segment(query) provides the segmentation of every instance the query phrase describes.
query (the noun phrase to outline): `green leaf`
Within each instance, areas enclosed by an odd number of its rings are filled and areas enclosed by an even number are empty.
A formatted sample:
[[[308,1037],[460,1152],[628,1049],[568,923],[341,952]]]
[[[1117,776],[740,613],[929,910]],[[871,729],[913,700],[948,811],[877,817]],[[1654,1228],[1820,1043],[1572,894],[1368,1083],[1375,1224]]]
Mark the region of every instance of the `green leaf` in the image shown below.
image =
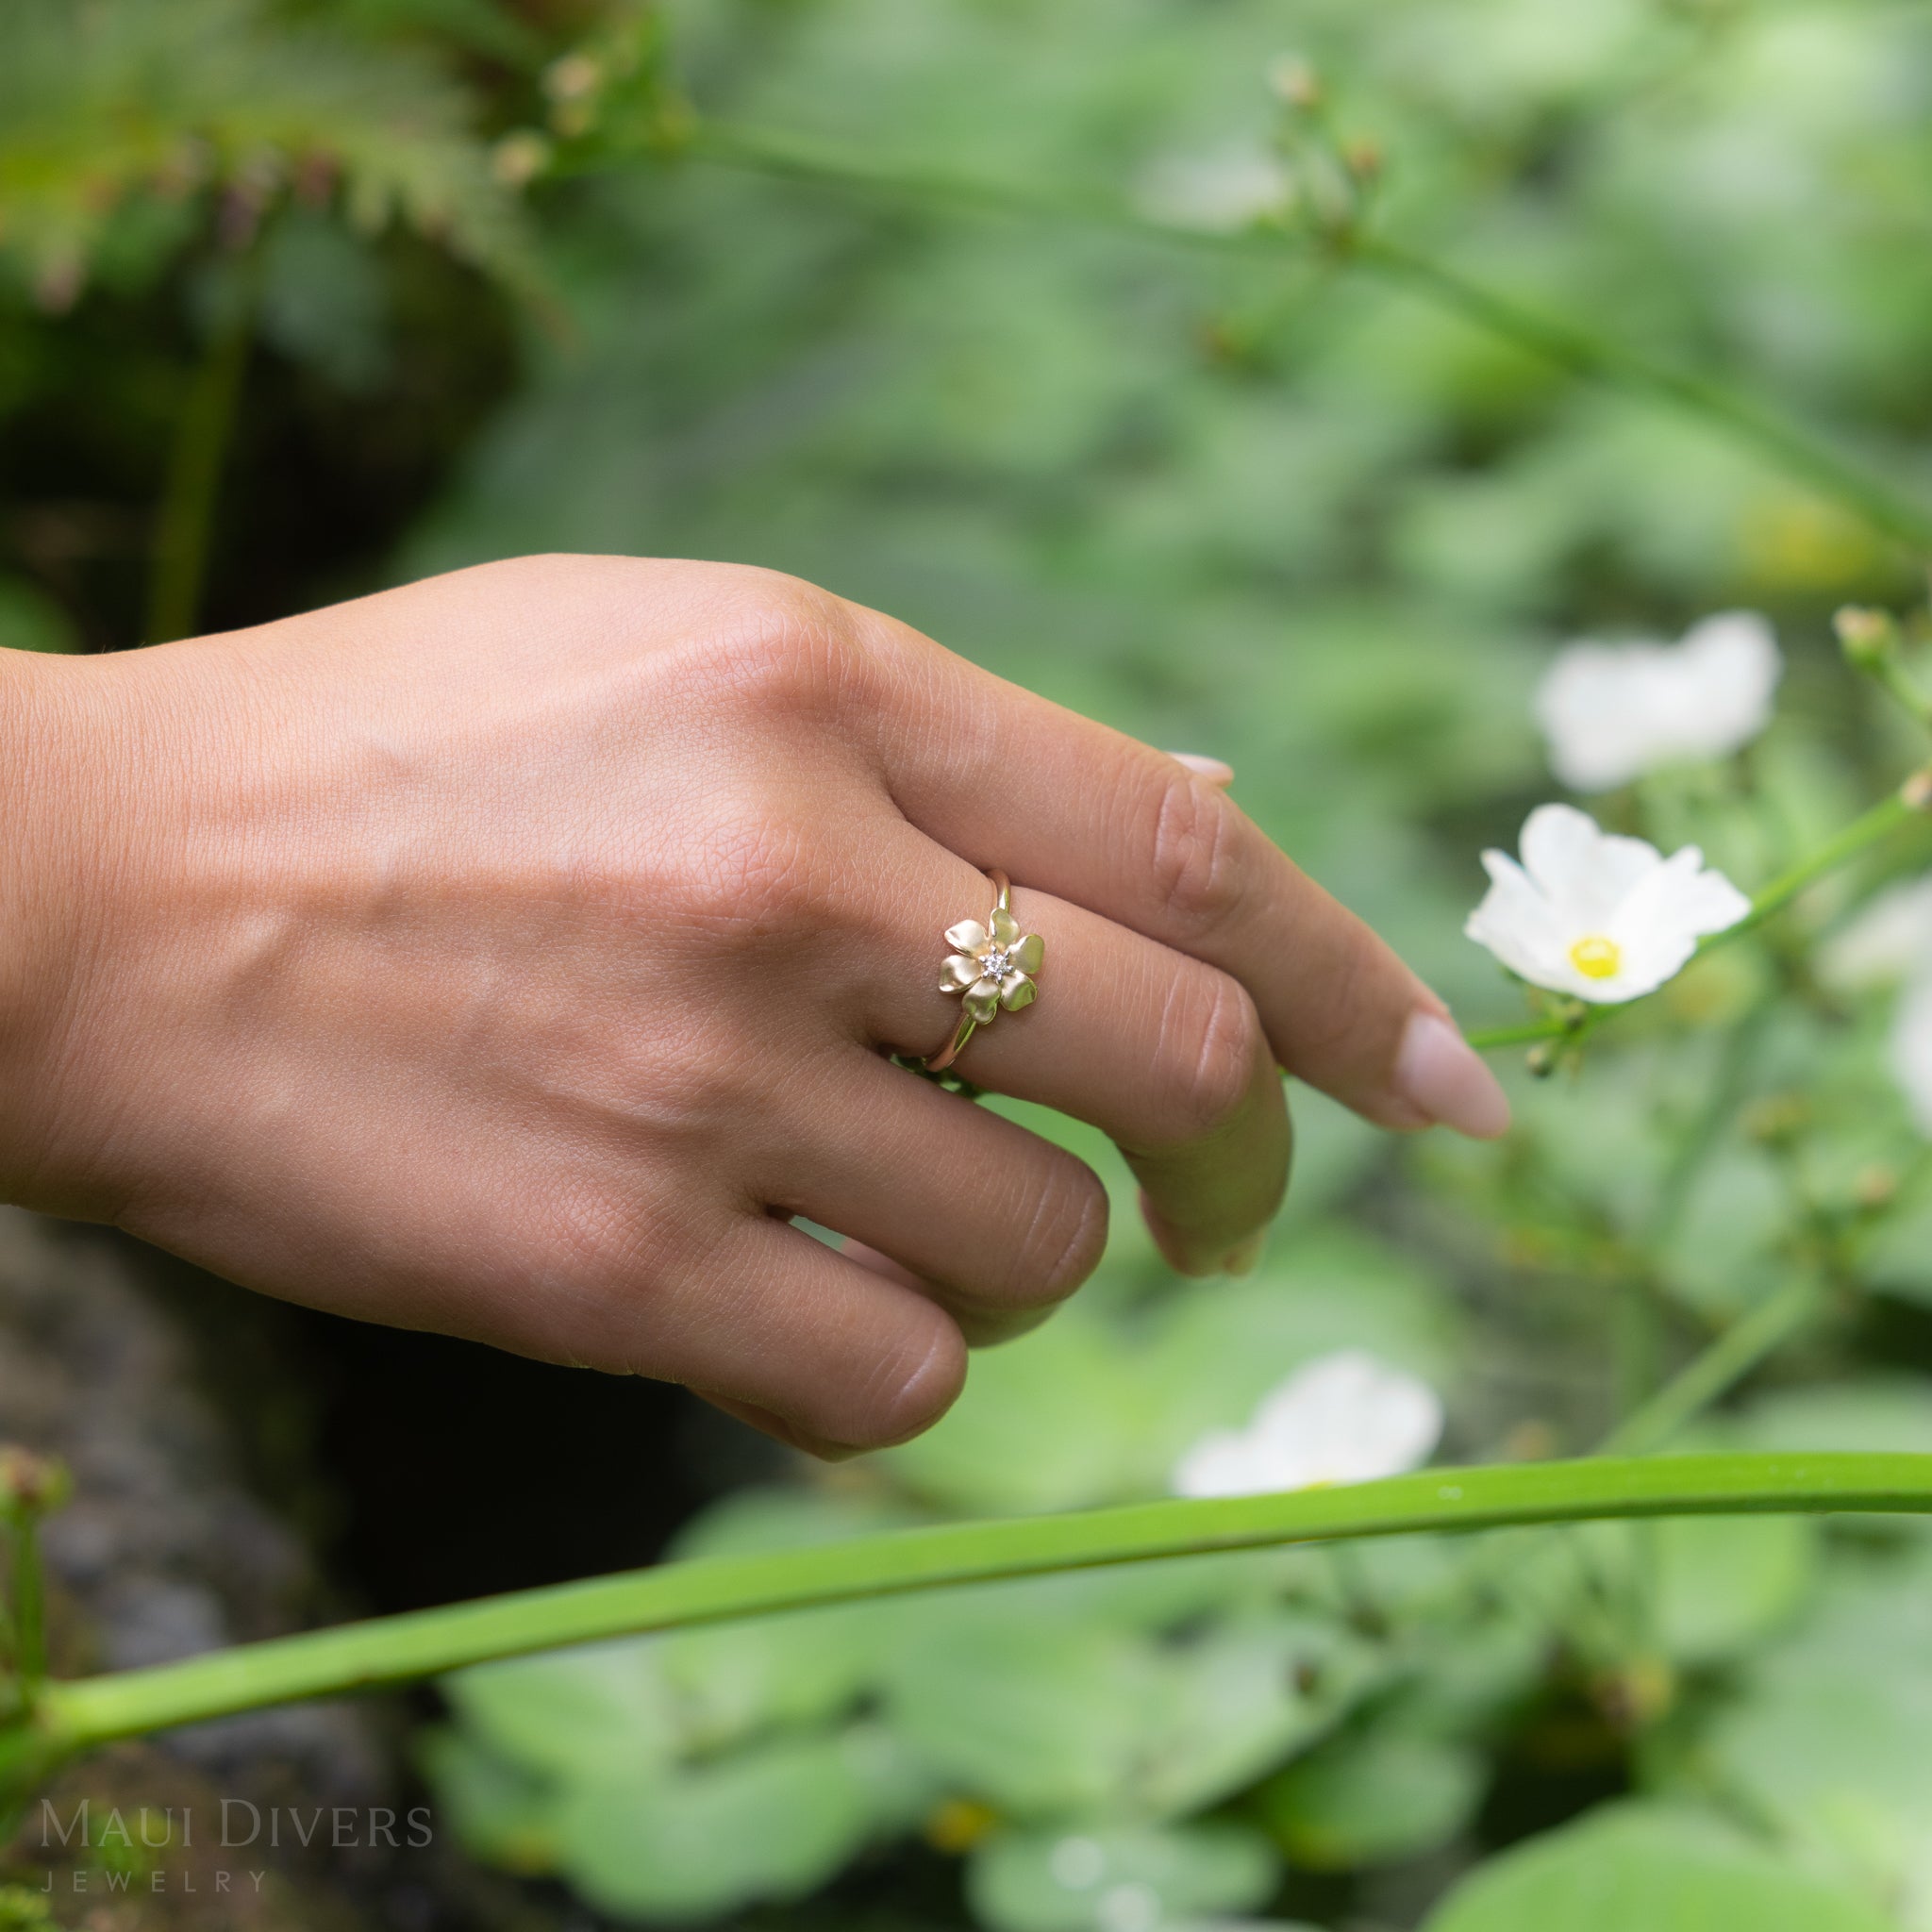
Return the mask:
[[[681,1696],[687,1740],[694,1749],[711,1749],[766,1728],[813,1725],[838,1716],[858,1701],[877,1665],[883,1631],[906,1612],[855,1605],[680,1632],[665,1640],[660,1661],[665,1679]]]
[[[1482,1866],[1458,1885],[1424,1923],[1424,1932],[1709,1932],[1734,1927],[1750,1932],[1896,1932],[1890,1921],[1874,1904],[1701,1814],[1654,1804],[1608,1807],[1577,1824],[1528,1841]]]
[[[1906,1924],[1932,1924],[1932,1865],[1924,1849],[1932,1840],[1932,1562],[1921,1541],[1905,1551],[1845,1552],[1816,1612],[1789,1640],[1753,1662],[1738,1690],[1692,1746],[1684,1775],[1719,1781],[1795,1843],[1897,1900]]]
[[[711,1917],[754,1902],[791,1900],[811,1891],[834,1875],[874,1834],[882,1780],[865,1759],[881,1748],[876,1734],[778,1740],[684,1770],[641,1769],[584,1778],[558,1801],[555,1824],[559,1871],[591,1904],[615,1915],[680,1920]]]
[[[1032,1334],[976,1358],[965,1392],[943,1420],[925,1435],[878,1457],[880,1467],[913,1492],[951,1509],[996,1514],[1031,1513],[1119,1498],[1143,1490],[1131,1445],[1148,1407],[1142,1383],[1123,1342],[1100,1315],[1076,1303]]]
[[[453,1822],[458,1839],[474,1856],[511,1871],[533,1874],[548,1872],[555,1863],[554,1793],[550,1786],[452,1725],[434,1726],[417,1740],[417,1757],[438,1802]]]
[[[662,1641],[658,1666],[678,1699],[688,1745],[709,1751],[767,1728],[809,1726],[837,1717],[857,1700],[875,1673],[890,1632],[903,1626],[907,1609],[857,1604],[678,1631]],[[673,1547],[678,1557],[721,1557],[805,1549],[906,1524],[908,1512],[880,1499],[836,1496],[794,1485],[742,1491],[724,1499],[685,1527]]]
[[[1162,1682],[1144,1707],[1147,1734],[1133,1791],[1135,1810],[1166,1817],[1199,1810],[1229,1797],[1332,1728],[1368,1690],[1385,1679],[1389,1667],[1380,1653],[1334,1624],[1305,1614],[1277,1612],[1271,1616],[1245,1618],[1167,1648],[1162,1660]]]
[[[1147,1710],[1160,1688],[1157,1658],[1151,1646],[1124,1636],[1042,1620],[1013,1620],[978,1607],[922,1619],[897,1649],[884,1677],[887,1719],[913,1756],[951,1788],[1014,1817],[1054,1816],[1105,1808],[1125,1786],[1134,1767]]]
[[[1245,1424],[1260,1398],[1289,1374],[1311,1359],[1341,1349],[1360,1348],[1442,1387],[1453,1375],[1457,1347],[1457,1318],[1435,1283],[1407,1257],[1357,1234],[1326,1228],[1305,1235],[1248,1280],[1202,1287],[1161,1308],[1146,1367],[1159,1396],[1158,1427],[1172,1457],[1210,1428]]]
[[[1275,1888],[1277,1866],[1265,1839],[1238,1826],[1201,1825],[1177,1829],[1117,1826],[1062,1832],[1002,1833],[976,1849],[968,1866],[967,1894],[975,1918],[991,1932],[1115,1932],[1115,1927],[1179,1925],[1197,1916],[1244,1911],[1261,1904]]]
[[[1673,1660],[1691,1666],[1714,1662],[1757,1645],[1794,1616],[1811,1585],[1818,1566],[1816,1526],[1795,1518],[1767,1516],[1692,1523],[1681,1520],[1642,1526],[1635,1534],[1654,1565],[1653,1607],[1658,1642]]]
[[[680,1747],[679,1723],[674,1701],[661,1671],[658,1645],[631,1639],[478,1666],[443,1679],[441,1687],[463,1722],[481,1740],[509,1762],[540,1773],[574,1777],[593,1765],[622,1766],[667,1762]]]
[[[1208,1286],[1160,1305],[1146,1321],[1126,1322],[1088,1302],[1065,1309],[1041,1329],[976,1360],[965,1392],[947,1417],[927,1435],[879,1458],[879,1465],[919,1497],[950,1508],[1015,1515],[1164,1492],[1174,1459],[1207,1429],[1245,1424],[1260,1397],[1301,1364],[1340,1348],[1359,1347],[1441,1383],[1450,1375],[1456,1351],[1457,1321],[1426,1275],[1382,1244],[1329,1227],[1305,1234],[1250,1280]]]
[[[1257,1808],[1292,1864],[1318,1870],[1347,1870],[1418,1857],[1451,1840],[1468,1825],[1489,1783],[1489,1766],[1474,1748],[1410,1733],[1388,1723],[1336,1738],[1287,1768],[1257,1792]]]

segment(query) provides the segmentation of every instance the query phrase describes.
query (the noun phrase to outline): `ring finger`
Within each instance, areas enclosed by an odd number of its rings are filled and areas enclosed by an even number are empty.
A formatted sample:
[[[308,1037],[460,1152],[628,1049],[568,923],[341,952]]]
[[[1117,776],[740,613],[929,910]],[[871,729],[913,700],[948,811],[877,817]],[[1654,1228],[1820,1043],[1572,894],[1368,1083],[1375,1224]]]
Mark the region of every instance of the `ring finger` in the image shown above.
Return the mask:
[[[1039,1002],[1025,1012],[1003,1013],[974,1032],[958,1062],[963,1077],[1018,1098],[1038,1102],[1097,1126],[1118,1144],[1143,1186],[1150,1225],[1170,1261],[1185,1272],[1204,1274],[1233,1263],[1279,1206],[1288,1177],[1291,1134],[1280,1077],[1252,998],[1232,976],[1078,907],[1021,887],[1011,902],[1019,926],[1045,941]],[[909,826],[901,826],[892,857],[877,869],[873,929],[884,934],[867,1015],[874,1041],[907,1055],[934,1055],[960,1018],[960,1001],[939,991],[946,928],[968,917],[985,923],[995,891],[983,874]]]

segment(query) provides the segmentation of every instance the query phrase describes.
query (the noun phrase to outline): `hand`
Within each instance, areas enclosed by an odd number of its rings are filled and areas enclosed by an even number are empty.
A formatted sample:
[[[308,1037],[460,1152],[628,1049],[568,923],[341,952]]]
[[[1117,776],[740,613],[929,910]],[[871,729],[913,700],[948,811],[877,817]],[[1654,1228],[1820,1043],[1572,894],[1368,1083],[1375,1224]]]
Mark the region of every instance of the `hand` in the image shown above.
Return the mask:
[[[978,1031],[959,1061],[971,1080],[1098,1124],[1125,1153],[1163,1252],[1187,1273],[1238,1262],[1283,1195],[1291,1141],[1277,1063],[1388,1127],[1502,1131],[1503,1097],[1430,993],[1367,928],[1305,879],[1203,773],[983,674],[893,621],[771,573],[694,563],[555,558],[491,565],[257,629],[89,660],[8,658],[1,689],[16,861],[6,914],[0,1181],[24,1204],[117,1224],[247,1286],[352,1316],[467,1336],[543,1358],[678,1380],[785,1440],[825,1454],[904,1440],[941,1415],[962,1384],[966,1344],[1028,1326],[1090,1274],[1106,1239],[1106,1193],[1077,1158],[886,1058],[936,1052],[960,1011],[939,989],[944,928],[990,910],[989,865],[1012,874],[1016,916],[1047,945],[1038,1005]],[[797,1215],[853,1238],[842,1256],[790,1224]]]

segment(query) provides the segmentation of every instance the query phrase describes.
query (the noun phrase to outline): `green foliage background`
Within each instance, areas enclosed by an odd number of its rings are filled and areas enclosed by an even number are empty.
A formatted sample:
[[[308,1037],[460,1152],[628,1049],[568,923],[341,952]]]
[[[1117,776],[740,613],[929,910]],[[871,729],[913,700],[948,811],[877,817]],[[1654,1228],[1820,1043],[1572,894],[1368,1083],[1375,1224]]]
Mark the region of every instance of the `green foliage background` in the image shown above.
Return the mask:
[[[1604,809],[1757,883],[1832,831],[1923,756],[1830,648],[1831,608],[1918,595],[1916,559],[1746,438],[1560,367],[1320,238],[1343,183],[1303,142],[1300,212],[1233,249],[1146,229],[1191,169],[1252,160],[1299,125],[1266,82],[1284,51],[1313,62],[1343,134],[1379,148],[1373,230],[1660,364],[1714,376],[1931,506],[1932,20],[1868,0],[705,0],[665,5],[0,0],[0,641],[37,649],[119,646],[488,558],[548,547],[727,558],[791,570],[895,613],[1000,673],[1156,742],[1227,758],[1242,801],[1312,874],[1379,924],[1474,1024],[1518,1017],[1519,998],[1458,929],[1482,883],[1475,857],[1553,792],[1527,708],[1552,648],[1576,634],[1671,634],[1713,608],[1766,609],[1790,658],[1778,724],[1740,766],[1654,779]],[[796,1906],[797,1923],[1093,1932],[1248,1924],[1557,1932],[1649,1924],[1932,1927],[1931,1660],[1922,1538],[1758,1520],[1224,1559],[828,1612],[472,1672],[425,1760],[478,1857],[566,1882],[614,1917],[658,1923]],[[1124,1198],[1103,1278],[1038,1335],[982,1359],[961,1407],[930,1437],[853,1471],[730,1499],[686,1533],[691,1552],[770,1546],[941,1515],[1037,1511],[1158,1493],[1177,1452],[1311,1357],[1356,1345],[1424,1374],[1451,1402],[1453,1453],[1474,1459],[1587,1450],[1731,1324],[1774,1318],[1727,1407],[1681,1416],[1672,1443],[1932,1447],[1924,1156],[1882,1065],[1886,1008],[1821,990],[1800,941],[1924,854],[1907,845],[1801,907],[1795,934],[1703,965],[1556,1081],[1518,1080],[1521,1130],[1500,1148],[1387,1143],[1301,1092],[1298,1187],[1257,1275],[1183,1289],[1162,1274]]]

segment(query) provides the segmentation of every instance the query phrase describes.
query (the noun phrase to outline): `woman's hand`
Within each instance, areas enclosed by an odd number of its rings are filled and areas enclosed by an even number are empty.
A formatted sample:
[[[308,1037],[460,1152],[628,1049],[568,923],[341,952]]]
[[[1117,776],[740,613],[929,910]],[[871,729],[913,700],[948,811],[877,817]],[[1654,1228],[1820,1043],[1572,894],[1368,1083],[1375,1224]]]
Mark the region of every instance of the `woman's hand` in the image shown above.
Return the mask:
[[[960,1011],[939,989],[944,928],[991,908],[985,866],[1009,871],[1020,924],[1047,942],[1039,1003],[974,1034],[959,1060],[966,1077],[1101,1126],[1130,1160],[1162,1251],[1191,1274],[1238,1266],[1282,1197],[1291,1142],[1277,1064],[1389,1127],[1502,1131],[1505,1101],[1434,998],[1366,927],[1305,879],[1204,774],[983,674],[893,621],[781,575],[696,563],[556,557],[483,567],[253,630],[86,661],[9,658],[0,688],[14,856],[5,909],[0,1180],[27,1206],[115,1223],[250,1287],[373,1321],[446,1331],[545,1358],[679,1380],[782,1438],[825,1453],[900,1441],[934,1422],[961,1387],[965,1342],[1017,1332],[1078,1286],[1102,1253],[1107,1196],[1077,1158],[888,1060],[938,1050]],[[790,1224],[795,1215],[853,1238],[842,1257]]]

